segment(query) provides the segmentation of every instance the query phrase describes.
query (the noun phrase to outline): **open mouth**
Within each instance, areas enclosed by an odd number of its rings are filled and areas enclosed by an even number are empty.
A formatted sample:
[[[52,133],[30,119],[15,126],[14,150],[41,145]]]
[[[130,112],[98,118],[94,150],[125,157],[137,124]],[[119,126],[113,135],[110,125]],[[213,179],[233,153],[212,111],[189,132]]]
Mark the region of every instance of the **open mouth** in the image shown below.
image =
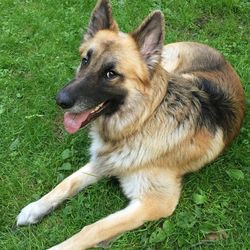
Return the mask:
[[[109,102],[107,101],[105,102],[103,102],[94,108],[78,113],[65,112],[64,117],[64,125],[65,129],[68,133],[73,134],[77,132],[80,128],[85,126],[100,115],[101,115],[102,111],[107,107]]]

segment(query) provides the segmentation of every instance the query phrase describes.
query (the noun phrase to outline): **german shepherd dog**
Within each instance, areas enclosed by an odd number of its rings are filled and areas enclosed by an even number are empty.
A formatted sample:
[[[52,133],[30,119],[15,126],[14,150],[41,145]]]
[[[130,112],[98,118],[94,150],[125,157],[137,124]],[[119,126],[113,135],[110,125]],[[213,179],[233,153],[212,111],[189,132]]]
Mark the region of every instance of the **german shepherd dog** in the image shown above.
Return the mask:
[[[73,80],[59,92],[56,98],[58,104],[65,110],[64,123],[66,130],[70,133],[74,133],[91,122],[90,134],[92,139],[90,162],[67,178],[46,195],[22,209],[17,218],[17,225],[24,225],[36,223],[66,199],[74,195],[87,186],[96,182],[102,177],[113,176],[117,177],[125,194],[131,200],[127,207],[92,224],[85,227],[78,233],[62,243],[51,248],[55,250],[77,250],[98,246],[124,232],[138,227],[147,221],[157,220],[171,215],[177,206],[180,195],[182,177],[187,173],[198,170],[216,158],[235,137],[239,132],[243,119],[245,107],[244,93],[239,78],[231,66],[218,51],[205,45],[191,42],[179,42],[164,46],[164,17],[160,11],[152,12],[134,32],[127,34],[120,32],[117,23],[112,19],[111,7],[108,0],[99,0],[92,14],[88,28],[80,48],[81,62]]]

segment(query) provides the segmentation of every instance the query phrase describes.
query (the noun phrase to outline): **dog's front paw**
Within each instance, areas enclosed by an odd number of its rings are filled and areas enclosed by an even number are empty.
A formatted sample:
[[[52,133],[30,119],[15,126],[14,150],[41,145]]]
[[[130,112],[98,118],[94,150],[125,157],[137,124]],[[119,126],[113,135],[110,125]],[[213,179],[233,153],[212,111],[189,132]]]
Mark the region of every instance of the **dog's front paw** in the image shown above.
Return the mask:
[[[49,210],[45,205],[38,201],[31,203],[22,209],[18,216],[16,222],[17,226],[33,224],[37,223],[39,220],[49,212]]]
[[[57,247],[59,246],[56,246],[52,247],[46,250],[59,250],[61,249]]]

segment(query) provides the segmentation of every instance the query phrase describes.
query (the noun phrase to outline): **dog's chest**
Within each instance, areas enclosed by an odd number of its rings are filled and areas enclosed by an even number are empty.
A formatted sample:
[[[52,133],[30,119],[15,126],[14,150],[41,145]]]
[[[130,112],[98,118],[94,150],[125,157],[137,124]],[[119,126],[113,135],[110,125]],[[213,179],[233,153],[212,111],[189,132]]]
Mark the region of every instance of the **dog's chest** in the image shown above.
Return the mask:
[[[144,166],[152,163],[156,159],[163,155],[165,155],[174,147],[178,144],[180,140],[186,137],[186,133],[180,129],[176,132],[171,133],[167,133],[168,129],[162,125],[157,130],[157,122],[155,126],[151,126],[151,130],[145,127],[141,132],[139,132],[135,135],[120,141],[116,143],[106,142],[103,140],[99,134],[92,131],[91,135],[92,137],[92,142],[90,150],[91,156],[91,160],[97,164],[94,164],[98,167],[98,171],[104,173],[102,174],[120,176],[134,169],[137,169]]]
[[[146,146],[144,144],[146,143],[139,137],[117,143],[110,143],[104,142],[98,134],[92,134],[92,142],[90,150],[91,156],[91,160],[95,162],[99,170],[108,175],[121,175],[121,174],[134,166],[138,166],[142,165],[145,161],[150,159],[152,157]]]

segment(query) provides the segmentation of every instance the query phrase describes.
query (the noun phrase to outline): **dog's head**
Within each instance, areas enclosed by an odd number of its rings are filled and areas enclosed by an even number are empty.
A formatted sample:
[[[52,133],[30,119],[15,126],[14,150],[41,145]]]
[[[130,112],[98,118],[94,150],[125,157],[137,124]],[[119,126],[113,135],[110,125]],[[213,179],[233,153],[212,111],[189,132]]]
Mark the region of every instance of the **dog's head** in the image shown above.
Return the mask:
[[[74,79],[67,84],[57,95],[56,99],[57,103],[66,111],[64,117],[64,122],[66,130],[70,133],[74,133],[87,124],[99,116],[111,116],[118,111],[126,102],[126,100],[132,93],[143,94],[150,84],[150,79],[154,73],[155,67],[160,61],[163,44],[164,31],[164,21],[162,13],[158,11],[152,13],[142,24],[137,30],[129,34],[125,34],[119,31],[117,24],[112,18],[111,7],[107,0],[100,0],[94,10],[91,17],[88,29],[84,37],[83,42],[80,47],[81,62],[78,68]]]

